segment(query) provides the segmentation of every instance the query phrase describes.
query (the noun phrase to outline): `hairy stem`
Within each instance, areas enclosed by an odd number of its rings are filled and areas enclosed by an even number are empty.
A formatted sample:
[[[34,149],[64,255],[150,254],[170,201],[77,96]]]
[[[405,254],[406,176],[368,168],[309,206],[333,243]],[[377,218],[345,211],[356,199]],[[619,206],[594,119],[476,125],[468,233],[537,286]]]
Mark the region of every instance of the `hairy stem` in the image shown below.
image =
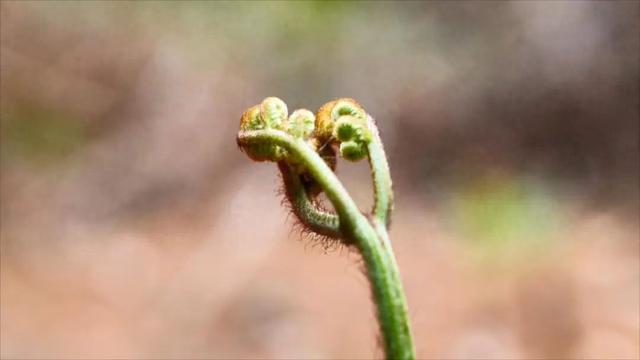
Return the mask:
[[[390,217],[393,207],[393,197],[392,184],[388,162],[377,127],[371,118],[372,141],[367,146],[369,163],[371,167],[375,198],[374,202],[373,211],[374,216],[388,228],[390,224]]]
[[[375,218],[370,222],[360,211],[340,181],[318,154],[301,139],[297,139],[280,130],[266,129],[262,130],[241,131],[237,139],[239,144],[248,146],[268,143],[282,147],[299,162],[303,164],[322,188],[333,205],[340,219],[340,229],[344,237],[352,242],[362,255],[368,277],[370,281],[385,352],[387,359],[411,359],[415,358],[408,318],[406,302],[403,292],[397,267],[386,231],[385,223]],[[375,154],[372,158],[377,159]]]
[[[316,233],[333,238],[341,238],[339,220],[336,215],[319,208],[309,196],[299,175],[294,172],[288,163],[284,161],[279,161],[278,166],[285,184],[284,188],[286,195],[292,207],[292,210],[299,220],[309,229]]]
[[[388,359],[415,359],[408,316],[408,310],[396,261],[384,224],[373,218],[372,223],[375,229],[376,238],[364,239],[358,242],[359,250],[363,257],[369,278],[371,282],[374,299],[386,303],[382,307],[378,302],[378,315],[386,354]]]

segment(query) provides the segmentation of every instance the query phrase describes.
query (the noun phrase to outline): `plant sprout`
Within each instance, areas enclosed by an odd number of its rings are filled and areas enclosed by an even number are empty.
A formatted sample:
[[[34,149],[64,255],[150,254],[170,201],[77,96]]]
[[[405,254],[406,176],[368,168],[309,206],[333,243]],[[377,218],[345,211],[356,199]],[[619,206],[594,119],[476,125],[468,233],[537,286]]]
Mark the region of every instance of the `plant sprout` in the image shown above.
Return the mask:
[[[237,141],[240,148],[253,160],[276,162],[282,175],[285,196],[293,212],[305,230],[321,236],[334,243],[341,244],[358,252],[364,261],[365,271],[370,284],[386,359],[415,359],[406,302],[396,262],[387,232],[393,207],[392,183],[388,163],[375,121],[356,101],[346,98],[337,99],[322,106],[315,116],[311,111],[304,109],[296,110],[289,117],[287,106],[281,99],[270,97],[263,100],[261,104],[249,108],[242,116]],[[355,161],[367,158],[370,166],[375,198],[373,207],[369,213],[362,213],[334,172],[336,167],[336,153],[346,160]],[[323,209],[317,198],[323,191],[336,212]]]

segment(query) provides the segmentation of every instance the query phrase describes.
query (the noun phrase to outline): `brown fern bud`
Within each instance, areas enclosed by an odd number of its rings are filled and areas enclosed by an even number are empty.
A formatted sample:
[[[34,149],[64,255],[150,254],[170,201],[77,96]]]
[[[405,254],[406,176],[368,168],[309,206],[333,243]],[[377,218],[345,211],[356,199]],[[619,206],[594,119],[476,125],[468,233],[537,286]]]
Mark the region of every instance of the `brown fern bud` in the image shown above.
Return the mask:
[[[316,137],[323,143],[330,140],[332,137],[335,124],[338,118],[343,115],[350,115],[360,117],[366,117],[366,114],[362,106],[353,99],[349,98],[340,98],[329,102],[320,107],[316,115]]]

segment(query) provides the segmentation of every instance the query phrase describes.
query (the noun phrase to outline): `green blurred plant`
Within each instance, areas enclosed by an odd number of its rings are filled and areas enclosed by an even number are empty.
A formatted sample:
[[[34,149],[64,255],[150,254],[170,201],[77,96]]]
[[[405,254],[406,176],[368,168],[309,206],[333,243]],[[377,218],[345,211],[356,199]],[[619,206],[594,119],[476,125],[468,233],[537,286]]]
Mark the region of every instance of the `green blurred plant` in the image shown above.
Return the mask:
[[[491,267],[507,265],[511,268],[525,266],[536,256],[548,257],[554,246],[559,245],[559,240],[552,240],[562,222],[562,210],[547,189],[535,180],[495,171],[461,185],[457,195],[451,201],[448,219],[465,240],[464,247],[466,251],[474,260]]]
[[[17,101],[2,109],[0,124],[0,143],[2,143],[2,152],[0,152],[0,159],[10,162],[19,161],[39,166],[56,164],[85,145],[88,140],[86,125],[79,119],[67,112],[57,108],[52,108],[29,102]]]
[[[253,160],[277,162],[282,175],[286,197],[293,212],[305,229],[321,236],[330,241],[355,249],[362,256],[377,310],[377,317],[387,359],[415,359],[408,316],[408,311],[398,269],[387,232],[393,205],[392,185],[387,159],[375,122],[356,101],[344,98],[332,101],[322,106],[316,115],[305,109],[296,110],[289,117],[286,104],[278,98],[268,97],[261,104],[249,108],[242,116],[237,142],[241,149]],[[375,199],[373,208],[369,214],[362,213],[334,173],[336,165],[336,151],[342,158],[352,161],[357,161],[367,157],[370,165]],[[317,199],[321,191],[325,193],[336,213],[322,209]]]

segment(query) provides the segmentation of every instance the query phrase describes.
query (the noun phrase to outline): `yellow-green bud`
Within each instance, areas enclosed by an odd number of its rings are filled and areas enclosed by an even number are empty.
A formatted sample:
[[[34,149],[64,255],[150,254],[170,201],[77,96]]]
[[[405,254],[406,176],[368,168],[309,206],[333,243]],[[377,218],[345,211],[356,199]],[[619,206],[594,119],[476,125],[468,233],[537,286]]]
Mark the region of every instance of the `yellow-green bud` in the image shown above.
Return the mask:
[[[366,113],[362,107],[358,103],[351,99],[339,99],[333,107],[331,114],[333,119],[336,120],[345,115],[349,115],[366,121]]]
[[[247,155],[254,161],[278,161],[284,158],[285,154],[284,150],[280,147],[276,145],[266,144],[257,144],[253,145],[242,145],[240,146]],[[261,105],[255,105],[244,112],[241,118],[240,125],[241,132],[242,131],[262,130],[268,127],[261,114]]]
[[[340,144],[340,155],[345,159],[351,161],[358,161],[362,159],[367,156],[367,151],[366,147],[361,144],[354,141],[347,141]]]
[[[330,139],[333,134],[335,123],[340,116],[345,115],[352,115],[358,117],[366,118],[366,114],[364,110],[355,100],[348,98],[340,98],[324,104],[318,111],[316,115],[316,129],[315,133],[319,140],[323,142]]]
[[[268,128],[281,130],[285,128],[288,115],[288,111],[287,106],[282,100],[276,97],[268,97],[263,100],[260,106],[260,114],[265,123]]]
[[[340,147],[340,155],[344,158],[351,161],[356,161],[361,159],[367,155],[367,145],[372,141],[372,135],[368,126],[370,119],[364,119],[350,115],[342,115],[337,119],[334,129],[333,135],[337,140],[341,142]]]
[[[288,123],[288,127],[287,132],[296,137],[306,139],[312,134],[315,128],[315,118],[314,114],[310,111],[306,109],[298,109],[293,112],[289,118]]]

